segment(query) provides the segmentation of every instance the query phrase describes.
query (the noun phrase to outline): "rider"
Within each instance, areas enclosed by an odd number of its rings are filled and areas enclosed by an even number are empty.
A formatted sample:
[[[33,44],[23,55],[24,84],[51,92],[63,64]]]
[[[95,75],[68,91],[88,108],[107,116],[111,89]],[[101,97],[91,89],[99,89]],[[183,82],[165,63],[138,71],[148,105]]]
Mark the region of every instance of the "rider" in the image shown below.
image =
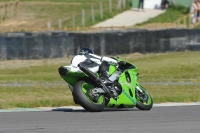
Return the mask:
[[[121,91],[119,87],[117,86],[119,86],[115,81],[114,83],[115,78],[111,77],[111,81],[109,78],[109,66],[112,65],[120,67],[124,66],[126,63],[122,61],[118,62],[118,61],[112,58],[106,57],[102,57],[94,54],[94,53],[91,49],[87,48],[82,48],[79,53],[79,54],[74,57],[71,62],[71,66],[77,68],[79,65],[80,64],[87,68],[94,73],[97,73],[97,71],[100,75],[100,80],[104,83],[105,87],[109,90],[113,98],[116,99],[118,94]],[[97,100],[98,96],[94,95],[91,91],[88,91],[88,94],[96,100]]]
[[[79,63],[83,63],[88,69],[94,73],[95,73],[99,71],[100,77],[104,83],[108,83],[107,82],[111,83],[112,82],[108,79],[109,77],[108,70],[109,72],[109,67],[111,63],[113,64],[117,64],[117,61],[111,58],[106,57],[102,57],[94,54],[94,53],[91,49],[87,48],[82,48],[79,53],[78,55],[77,55],[72,59],[71,66],[77,67]]]

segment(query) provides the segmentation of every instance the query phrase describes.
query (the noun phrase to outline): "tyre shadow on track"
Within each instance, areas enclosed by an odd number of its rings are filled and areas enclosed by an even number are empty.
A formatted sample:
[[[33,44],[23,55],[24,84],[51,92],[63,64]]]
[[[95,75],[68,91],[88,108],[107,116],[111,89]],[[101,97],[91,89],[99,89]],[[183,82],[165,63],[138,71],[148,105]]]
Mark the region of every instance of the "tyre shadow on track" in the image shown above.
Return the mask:
[[[56,111],[67,112],[89,112],[84,109],[80,109],[66,108],[54,108],[56,109],[52,109],[52,111]],[[125,108],[127,109],[123,108],[124,109],[121,108],[117,109],[111,108],[113,109],[106,109],[108,108],[105,109],[101,112],[107,112],[122,111],[141,111],[139,109],[135,108]]]

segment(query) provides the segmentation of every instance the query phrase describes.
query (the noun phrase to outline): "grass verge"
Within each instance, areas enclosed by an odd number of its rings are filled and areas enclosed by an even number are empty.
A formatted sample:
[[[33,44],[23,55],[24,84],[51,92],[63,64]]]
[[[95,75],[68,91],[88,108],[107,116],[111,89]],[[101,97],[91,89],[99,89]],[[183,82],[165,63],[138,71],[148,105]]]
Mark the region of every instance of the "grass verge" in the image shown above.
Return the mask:
[[[117,7],[118,1],[112,1],[112,12],[110,12],[109,7],[109,1],[107,0],[42,0],[44,1],[38,0],[20,0],[18,13],[18,17],[16,17],[13,19],[8,18],[0,24],[0,29],[4,30],[8,29],[9,31],[12,27],[13,30],[25,30],[25,28],[37,29],[42,28],[47,28],[47,23],[51,21],[51,27],[54,28],[58,28],[58,20],[61,20],[62,24],[62,28],[66,27],[68,28],[72,28],[72,26],[77,27],[84,27],[91,26],[106,19],[111,18],[117,14],[129,9],[130,9],[130,4],[129,6],[127,1],[126,7],[119,9],[117,9]],[[82,22],[82,10],[84,10],[85,14],[85,21],[83,26]],[[102,2],[103,17],[100,16],[100,2]],[[91,8],[92,5],[93,7],[94,17],[94,21],[92,21]],[[4,2],[8,0],[0,0],[0,2]],[[72,14],[74,14],[74,18],[73,19]]]
[[[144,22],[137,24],[137,26],[140,26],[152,23],[171,23],[184,16],[188,14],[189,12],[189,8],[183,6],[175,5],[170,5],[168,9],[167,8],[166,12],[154,18],[152,18]]]
[[[183,84],[175,85],[163,84],[155,85],[157,84],[152,85],[144,84],[146,85],[142,85],[147,88],[147,89],[150,93],[153,98],[154,103],[172,102],[195,102],[200,101],[200,84],[189,84],[191,85]]]
[[[33,86],[25,87],[19,86],[21,87],[1,87],[0,90],[0,108],[22,107],[25,108],[38,107],[58,106],[73,105],[73,99],[71,95],[71,91],[69,90],[67,86],[41,86],[37,85],[39,86]]]
[[[74,105],[71,93],[67,86],[63,80],[59,75],[57,70],[60,66],[69,64],[71,57],[66,59],[58,59],[30,60],[0,61],[0,108],[23,107],[30,107],[53,106],[59,106]],[[143,85],[149,92],[152,96],[155,103],[166,102],[191,102],[200,101],[200,70],[199,72],[200,64],[200,52],[190,52],[189,51],[185,52],[159,53],[153,54],[143,54],[137,53],[125,55],[119,55],[119,57],[129,62],[133,63],[138,67],[139,77],[139,82],[144,83]],[[58,86],[50,86],[41,85],[41,83],[56,83]],[[29,86],[14,86],[19,83],[36,84]],[[167,82],[176,83],[182,83],[180,84],[167,84]],[[162,82],[164,84],[155,84]],[[192,84],[187,84],[188,81]],[[13,86],[6,86],[10,84]]]

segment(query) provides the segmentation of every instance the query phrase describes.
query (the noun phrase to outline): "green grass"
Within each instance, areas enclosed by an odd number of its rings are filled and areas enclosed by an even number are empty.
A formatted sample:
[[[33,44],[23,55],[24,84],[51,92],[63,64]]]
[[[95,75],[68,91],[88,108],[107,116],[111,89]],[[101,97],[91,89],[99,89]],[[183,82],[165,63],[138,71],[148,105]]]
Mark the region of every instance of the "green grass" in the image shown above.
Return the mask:
[[[53,86],[42,86],[36,85],[38,86],[22,87],[1,87],[0,92],[0,97],[1,95],[0,102],[0,108],[22,107],[25,108],[37,107],[50,106],[58,106],[73,105],[71,93],[71,91],[65,86],[51,87]]]
[[[72,28],[72,14],[76,15],[75,16],[75,27],[88,27],[105,20],[109,18],[111,18],[117,14],[129,9],[130,9],[130,7],[127,2],[127,4],[126,8],[121,9],[117,9],[117,3],[118,1],[113,0],[112,7],[112,12],[109,11],[109,1],[107,0],[41,0],[20,0],[18,18],[22,24],[19,25],[21,26],[17,26],[15,27],[20,29],[27,28],[46,28],[47,26],[47,22],[51,22],[52,27],[57,28],[58,28],[58,19],[61,19],[62,23],[62,27]],[[85,26],[82,26],[82,21],[81,10],[84,9],[85,11]],[[94,12],[95,20],[96,21],[92,22],[91,15],[91,6],[95,7],[94,8]],[[103,18],[100,17],[100,1],[102,2],[103,8]],[[6,1],[4,0],[0,0],[0,2]],[[12,26],[14,30],[14,26]]]
[[[20,0],[19,15],[17,19],[15,20],[19,20],[19,24],[15,23],[12,23],[12,26],[3,26],[1,28],[5,30],[5,29],[10,30],[11,27],[12,27],[12,30],[17,31],[24,31],[28,30],[28,31],[41,29],[43,28],[47,28],[47,22],[51,22],[51,26],[54,28],[58,28],[58,20],[61,19],[62,23],[62,28],[68,28],[69,31],[72,26],[72,14],[76,15],[75,16],[75,27],[89,27],[94,25],[107,19],[111,18],[116,15],[122,12],[131,8],[129,4],[130,0],[127,1],[127,3],[126,8],[120,10],[116,9],[117,7],[117,0],[113,0],[113,8],[112,6],[113,11],[111,12],[109,11],[109,7],[108,0],[43,0],[44,1],[38,0]],[[175,21],[179,18],[189,13],[189,8],[187,8],[183,6],[178,6],[170,5],[166,12],[154,18],[152,18],[145,22],[137,24],[136,26],[142,26],[147,24],[156,23],[170,23]],[[85,11],[85,24],[84,26],[82,25],[81,12],[82,9],[86,10]],[[94,22],[92,22],[91,15],[91,4],[94,8],[95,18]],[[103,5],[103,18],[101,18],[100,13],[100,11],[99,2],[102,1]],[[8,0],[6,0],[0,0],[0,2],[4,2]],[[189,23],[189,20],[187,20],[187,23]]]
[[[191,85],[183,84],[178,85],[172,84],[174,85],[169,84],[165,83],[167,84],[158,84],[160,85],[153,84],[155,85],[144,84],[143,86],[147,88],[147,89],[150,93],[153,98],[154,103],[172,102],[195,102],[200,101],[200,84],[189,84]]]
[[[69,90],[67,85],[63,85],[65,83],[58,73],[57,68],[63,65],[68,65],[71,59],[70,57],[66,59],[36,60],[26,61],[27,60],[15,61],[0,61],[0,84],[4,86],[0,86],[0,108],[21,107],[30,107],[53,106],[59,106],[74,105],[70,90]],[[126,55],[119,55],[119,57],[129,62],[133,63],[138,67],[138,71],[140,74],[138,79],[147,90],[149,91],[153,98],[155,103],[166,102],[189,102],[200,101],[200,70],[199,72],[200,64],[200,52],[190,52],[189,51],[185,52],[159,53],[153,54],[142,54],[138,53]],[[5,86],[7,83],[27,83],[25,84],[31,83],[32,86]],[[52,86],[44,86],[39,84],[43,83],[55,83],[59,85]],[[176,82],[181,84],[171,84],[166,82],[176,83]],[[195,84],[183,84],[188,82]],[[162,82],[164,84],[155,84]]]
[[[139,26],[140,26],[152,23],[171,23],[184,16],[188,14],[189,12],[189,8],[182,6],[178,6],[170,5],[168,9],[167,8],[166,12],[154,18],[152,18],[142,23],[136,25]]]
[[[199,25],[194,28],[196,29],[200,29],[200,25]]]
[[[140,58],[134,58],[134,55],[124,55],[120,56],[120,57],[133,63],[137,66],[138,66],[139,71],[141,74],[139,77],[140,81],[145,82],[150,82],[148,81],[155,82],[169,81],[178,82],[180,81],[185,82],[196,81],[200,81],[200,71],[197,70],[200,68],[200,57],[199,59],[200,52],[177,52],[173,53],[162,53],[142,55]]]
[[[46,59],[48,60],[45,59],[41,60],[25,60],[13,61],[15,60],[7,61],[0,61],[0,83],[33,83],[37,82],[43,83],[50,82],[54,82],[61,81],[60,78],[58,71],[58,68],[63,65],[69,64],[69,63],[71,59]]]

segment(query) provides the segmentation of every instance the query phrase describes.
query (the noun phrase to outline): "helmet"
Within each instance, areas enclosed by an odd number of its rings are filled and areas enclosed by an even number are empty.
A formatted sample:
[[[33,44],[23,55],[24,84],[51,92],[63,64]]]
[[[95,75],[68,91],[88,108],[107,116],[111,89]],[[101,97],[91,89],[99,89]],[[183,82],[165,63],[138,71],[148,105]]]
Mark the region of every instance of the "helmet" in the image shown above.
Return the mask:
[[[95,54],[94,53],[90,48],[82,48],[79,53],[79,55],[85,55],[87,53]]]

